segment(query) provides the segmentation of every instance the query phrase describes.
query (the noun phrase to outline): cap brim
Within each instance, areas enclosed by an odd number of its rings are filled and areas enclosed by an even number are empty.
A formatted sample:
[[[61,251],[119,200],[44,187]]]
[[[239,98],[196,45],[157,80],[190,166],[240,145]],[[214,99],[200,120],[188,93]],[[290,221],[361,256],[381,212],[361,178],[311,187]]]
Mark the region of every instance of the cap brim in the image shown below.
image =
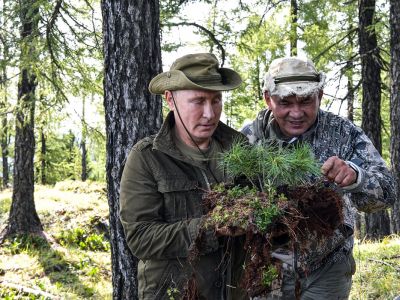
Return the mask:
[[[160,74],[153,78],[149,84],[149,91],[154,94],[163,94],[167,90],[198,90],[221,91],[225,91],[234,89],[240,86],[242,82],[240,75],[236,72],[230,69],[226,68],[217,69],[221,75],[222,79],[222,83],[220,84],[203,85],[197,84],[193,82],[180,70],[176,70],[164,72]]]
[[[318,91],[323,88],[323,84],[319,82],[306,82],[302,81],[304,82],[294,82],[278,84],[276,85],[274,90],[271,93],[271,95],[276,95],[282,97],[286,97],[292,95],[307,96],[312,94],[317,91]]]

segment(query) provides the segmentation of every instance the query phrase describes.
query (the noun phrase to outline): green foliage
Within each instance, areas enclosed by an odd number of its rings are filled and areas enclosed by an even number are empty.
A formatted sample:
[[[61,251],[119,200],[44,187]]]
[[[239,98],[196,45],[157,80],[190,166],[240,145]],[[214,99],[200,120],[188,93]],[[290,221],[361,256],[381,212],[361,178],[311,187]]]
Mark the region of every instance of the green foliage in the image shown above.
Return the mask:
[[[287,200],[281,196],[274,198],[276,194],[272,187],[268,196],[269,198],[263,197],[259,197],[259,193],[255,188],[237,186],[227,188],[220,185],[213,188],[213,192],[217,192],[219,193],[217,202],[206,222],[206,227],[211,227],[215,226],[222,227],[224,226],[235,227],[246,229],[250,223],[256,226],[257,230],[265,233],[271,223],[283,213],[279,207],[277,202]]]
[[[400,248],[400,237],[396,234],[385,238],[379,243],[374,243],[367,241],[361,243],[357,241],[353,252],[357,267],[356,272],[353,277],[353,282],[350,297],[353,299],[393,299],[400,294],[400,262],[399,258]]]
[[[175,287],[171,287],[167,289],[167,295],[169,300],[172,300],[180,298],[178,297],[180,293],[179,290]]]
[[[7,240],[7,242],[5,245],[6,249],[13,255],[21,253],[25,253],[38,250],[43,250],[47,248],[48,248],[48,244],[46,240],[42,237],[37,236],[28,234],[29,235],[17,235]]]
[[[21,291],[10,289],[0,289],[0,299],[9,300],[45,300],[49,299],[48,297],[35,295],[35,294],[28,293]]]
[[[255,223],[257,227],[260,232],[266,232],[268,228],[269,225],[273,223],[274,220],[282,214],[282,213],[281,209],[277,205],[273,203],[268,203],[266,206],[265,203],[261,203],[259,199],[255,199],[255,200],[250,203],[250,204],[254,209],[254,213]]]
[[[227,195],[229,199],[233,199],[233,200],[244,196],[246,195],[252,197],[252,196],[256,196],[256,192],[257,192],[255,188],[250,189],[249,187],[245,186],[246,187],[235,186],[232,188],[227,190]]]
[[[2,216],[8,213],[11,205],[11,198],[4,198],[0,199],[0,220]]]
[[[245,228],[249,225],[249,216],[252,212],[252,209],[249,204],[252,200],[257,199],[257,190],[254,188],[236,186],[228,188],[222,185],[213,186],[213,191],[219,193],[217,202],[205,224],[205,228],[217,226],[219,227],[226,226]]]
[[[262,19],[257,12],[253,13],[249,12],[249,16],[244,21],[245,27],[237,32],[235,36],[236,53],[230,55],[232,67],[240,73],[244,82],[238,89],[233,90],[229,97],[225,101],[224,110],[228,117],[228,124],[236,128],[242,127],[245,121],[253,120],[257,112],[265,107],[265,103],[263,99],[261,87],[263,78],[269,62],[273,59],[279,57],[284,56],[285,45],[287,41],[285,25],[279,24]],[[277,8],[277,12],[272,14],[271,20],[283,12]],[[233,13],[237,14],[239,18],[243,18],[243,11],[239,10]]]
[[[35,201],[38,208],[38,213],[43,225],[48,240],[35,236],[18,236],[5,240],[0,247],[0,278],[8,278],[11,283],[41,290],[62,299],[110,299],[112,295],[110,250],[101,234],[93,235],[97,228],[91,221],[97,218],[106,219],[109,212],[106,198],[104,196],[104,184],[86,183],[86,189],[94,192],[80,194],[79,189],[73,194],[69,191],[63,192],[51,187],[36,185],[35,190]],[[84,233],[88,239],[83,239],[86,244],[84,251],[79,245],[62,244],[56,241],[62,230],[78,227],[84,228]],[[18,290],[1,285],[0,290],[0,299],[43,299]],[[0,192],[0,199],[4,199],[11,192],[7,190]],[[57,200],[56,206],[53,200],[56,194]],[[102,191],[100,195],[96,190]]]
[[[252,146],[248,144],[241,142],[235,142],[229,151],[224,153],[222,159],[222,168],[230,175],[234,177],[238,177],[244,174],[249,180],[253,180],[260,172],[259,157],[258,146]]]
[[[58,182],[56,183],[55,188],[61,191],[72,191],[76,193],[88,194],[89,193],[97,193],[104,196],[106,195],[106,187],[105,183],[92,181],[88,180],[84,182],[83,182],[79,180],[63,180],[65,181]]]
[[[79,227],[69,230],[62,230],[57,238],[61,245],[67,245],[78,246],[81,250],[102,251],[108,251],[110,248],[109,242],[104,239],[104,235],[92,234],[88,233],[85,229]]]
[[[240,142],[236,142],[229,151],[223,154],[222,165],[228,174],[234,177],[238,177],[244,175],[257,188],[257,180],[261,188],[271,186],[275,187],[282,185],[294,186],[306,183],[312,176],[320,176],[320,165],[314,158],[311,147],[307,144],[302,144],[291,147],[279,147],[271,143],[263,142],[256,145],[251,145]]]
[[[278,271],[275,266],[271,265],[269,266],[267,266],[266,269],[263,270],[262,277],[262,284],[265,286],[270,286],[275,279],[277,279],[278,275]]]
[[[37,154],[35,157],[36,181],[41,181],[43,174],[46,180],[45,184],[54,184],[59,181],[67,179],[76,179],[80,178],[80,152],[76,142],[76,138],[71,131],[67,134],[65,134],[60,137],[50,134],[46,138],[46,153],[41,153],[41,147],[37,147]],[[42,165],[44,161],[45,168],[43,171]]]

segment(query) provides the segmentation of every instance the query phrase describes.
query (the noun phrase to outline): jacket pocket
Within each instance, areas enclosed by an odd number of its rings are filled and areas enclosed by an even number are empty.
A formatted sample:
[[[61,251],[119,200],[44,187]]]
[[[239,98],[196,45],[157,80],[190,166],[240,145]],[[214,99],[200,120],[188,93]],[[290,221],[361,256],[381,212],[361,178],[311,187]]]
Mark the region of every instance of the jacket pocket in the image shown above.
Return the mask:
[[[179,294],[186,278],[186,273],[176,260],[149,260],[145,262],[140,261],[138,267],[139,299],[167,299],[167,292],[169,289],[172,294]]]
[[[163,194],[163,214],[165,221],[170,223],[189,219],[199,217],[202,215],[201,195],[202,194],[198,188],[198,183],[195,181],[189,181],[185,178],[177,178],[173,179],[165,179],[158,182],[158,191]]]

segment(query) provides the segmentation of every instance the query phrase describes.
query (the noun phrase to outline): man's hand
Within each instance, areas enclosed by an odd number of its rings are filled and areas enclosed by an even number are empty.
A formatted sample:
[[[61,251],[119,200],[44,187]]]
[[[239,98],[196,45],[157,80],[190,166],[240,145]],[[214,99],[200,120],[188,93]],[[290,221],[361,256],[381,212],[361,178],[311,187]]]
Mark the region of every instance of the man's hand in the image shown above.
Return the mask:
[[[357,174],[354,169],[349,166],[346,162],[336,156],[334,156],[329,158],[323,165],[321,169],[322,174],[326,176],[330,181],[334,182],[341,187],[345,187],[350,185],[356,182],[357,178]]]
[[[245,234],[245,230],[239,227],[225,226],[223,227],[218,227],[216,228],[216,232],[217,236],[233,236],[231,237],[239,236]]]

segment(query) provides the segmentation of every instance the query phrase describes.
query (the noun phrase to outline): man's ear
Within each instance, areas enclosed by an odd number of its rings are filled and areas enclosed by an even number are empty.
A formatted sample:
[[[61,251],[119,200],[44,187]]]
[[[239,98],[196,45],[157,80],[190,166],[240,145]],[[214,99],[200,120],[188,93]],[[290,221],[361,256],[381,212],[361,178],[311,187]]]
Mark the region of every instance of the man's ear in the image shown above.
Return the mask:
[[[164,96],[168,105],[169,109],[172,111],[173,111],[175,106],[174,103],[173,98],[172,91],[166,90],[164,94]]]
[[[270,107],[271,98],[268,91],[264,91],[263,93],[263,97],[268,107]]]
[[[321,103],[321,101],[324,93],[322,89],[320,89],[318,95],[319,106]]]

